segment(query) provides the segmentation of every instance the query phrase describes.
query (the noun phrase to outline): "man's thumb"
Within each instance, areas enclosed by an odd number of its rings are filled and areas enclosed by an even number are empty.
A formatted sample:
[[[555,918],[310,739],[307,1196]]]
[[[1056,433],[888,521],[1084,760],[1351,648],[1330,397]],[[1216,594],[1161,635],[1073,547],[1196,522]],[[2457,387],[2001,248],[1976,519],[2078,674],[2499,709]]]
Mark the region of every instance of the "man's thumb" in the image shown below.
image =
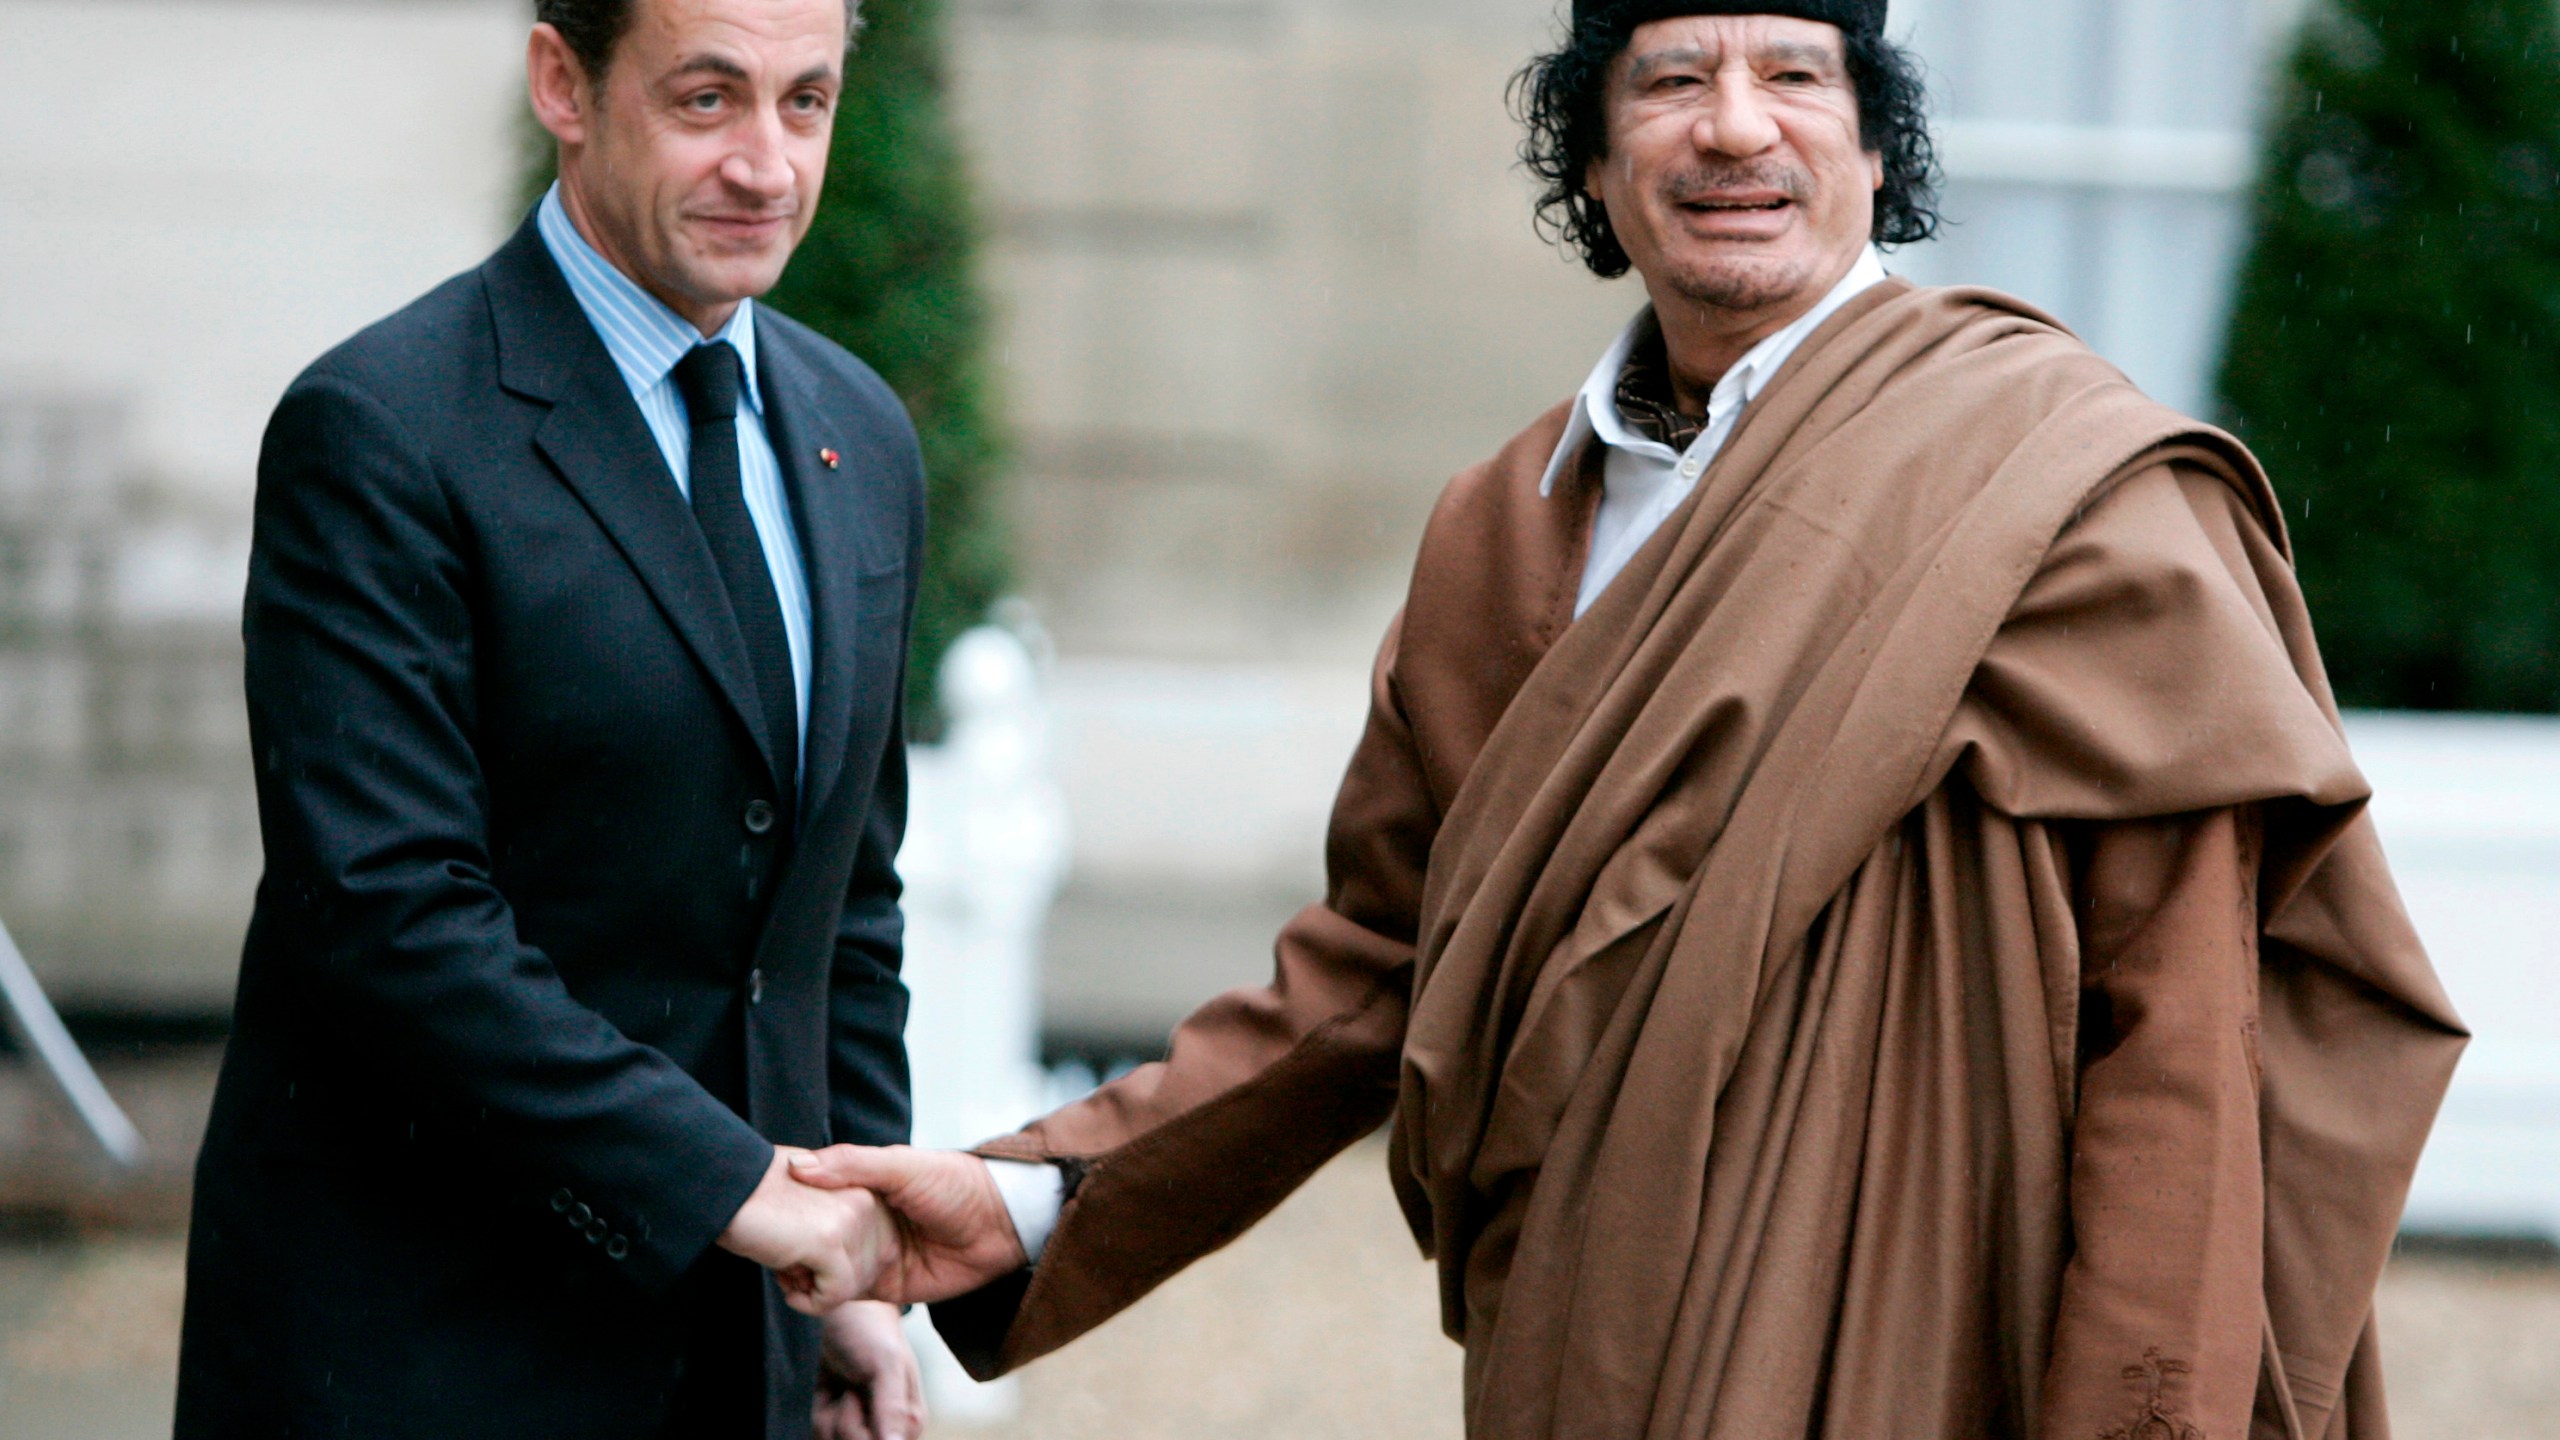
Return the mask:
[[[868,1188],[878,1191],[894,1188],[903,1177],[895,1167],[887,1163],[882,1151],[849,1145],[839,1145],[820,1152],[793,1154],[788,1158],[792,1179],[816,1188],[829,1189]]]

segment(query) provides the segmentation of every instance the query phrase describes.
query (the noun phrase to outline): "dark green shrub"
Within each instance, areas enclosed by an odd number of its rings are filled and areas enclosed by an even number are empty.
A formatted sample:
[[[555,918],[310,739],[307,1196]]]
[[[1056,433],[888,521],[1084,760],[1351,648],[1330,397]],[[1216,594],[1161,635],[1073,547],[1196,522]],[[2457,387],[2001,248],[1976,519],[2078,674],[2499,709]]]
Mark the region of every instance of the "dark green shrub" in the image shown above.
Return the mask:
[[[2241,281],[2219,387],[2233,422],[2274,472],[2297,546],[2301,575],[2342,700],[2350,705],[2560,712],[2560,32],[2552,0],[2338,0],[2314,16],[2288,66],[2257,189],[2254,244]]]
[[[821,212],[771,302],[871,363],[908,403],[920,434],[929,481],[931,533],[910,667],[910,714],[925,739],[935,730],[932,683],[944,653],[960,633],[982,622],[1011,582],[1011,554],[1000,494],[1004,459],[990,383],[987,312],[974,268],[977,235],[966,171],[948,105],[942,0],[864,0],[865,30],[848,68]]]

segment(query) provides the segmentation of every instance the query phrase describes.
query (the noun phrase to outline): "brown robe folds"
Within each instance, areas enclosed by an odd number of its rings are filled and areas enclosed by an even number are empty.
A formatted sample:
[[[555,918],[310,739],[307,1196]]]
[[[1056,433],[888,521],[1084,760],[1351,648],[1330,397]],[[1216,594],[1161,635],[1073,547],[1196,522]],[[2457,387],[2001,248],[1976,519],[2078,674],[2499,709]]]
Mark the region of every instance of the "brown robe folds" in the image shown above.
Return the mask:
[[[1563,409],[1453,484],[1432,520],[1330,835],[1331,895],[1283,933],[1274,983],[1218,999],[1183,1025],[1169,1056],[985,1151],[1071,1161],[1081,1180],[1036,1271],[936,1311],[962,1358],[989,1374],[1060,1346],[1253,1223],[1318,1166],[1393,1112],[1396,1188],[1442,1276],[1446,1326],[1468,1349],[1468,1430],[1477,1437],[2176,1440],[2384,1436],[2370,1308],[2402,1199],[2463,1035],[2397,902],[2319,665],[2268,484],[2237,442],[2155,406],[2045,317],[1986,291],[1919,291],[1897,281],[1860,297],[1818,331],[1761,397],[1695,493],[1579,622],[1571,614],[1598,478],[1588,455],[1573,493],[1537,493]]]

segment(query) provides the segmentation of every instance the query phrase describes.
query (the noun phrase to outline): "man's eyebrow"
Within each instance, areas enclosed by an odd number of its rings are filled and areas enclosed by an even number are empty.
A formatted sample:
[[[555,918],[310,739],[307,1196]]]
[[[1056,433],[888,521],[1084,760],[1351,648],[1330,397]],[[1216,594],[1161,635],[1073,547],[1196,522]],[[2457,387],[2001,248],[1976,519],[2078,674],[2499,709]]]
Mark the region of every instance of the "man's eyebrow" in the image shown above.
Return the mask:
[[[803,73],[792,82],[793,89],[835,81],[839,78],[836,66],[822,64],[812,67]]]
[[[1765,62],[1773,62],[1820,68],[1834,68],[1840,63],[1839,54],[1828,47],[1797,41],[1774,41],[1760,48],[1754,57]]]
[[[670,79],[699,74],[711,74],[738,81],[745,81],[751,78],[746,70],[736,62],[723,56],[706,54],[691,57],[669,72]]]
[[[1799,41],[1772,41],[1754,48],[1752,59],[1761,64],[1775,63],[1822,69],[1836,69],[1841,60],[1837,52],[1825,46]],[[1695,65],[1713,68],[1719,63],[1719,56],[1694,46],[1649,51],[1633,60],[1629,73],[1630,83],[1641,83],[1658,71],[1669,67]]]
[[[1696,47],[1651,51],[1635,59],[1629,71],[1630,82],[1640,83],[1658,70],[1677,65],[1704,64],[1712,65],[1715,57]]]

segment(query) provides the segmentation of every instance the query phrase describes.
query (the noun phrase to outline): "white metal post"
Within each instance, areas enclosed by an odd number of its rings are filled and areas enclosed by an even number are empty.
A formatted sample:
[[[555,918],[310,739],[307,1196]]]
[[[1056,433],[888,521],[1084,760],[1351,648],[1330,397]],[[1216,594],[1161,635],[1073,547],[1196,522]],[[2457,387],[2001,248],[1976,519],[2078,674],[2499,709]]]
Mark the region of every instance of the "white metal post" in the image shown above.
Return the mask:
[[[119,1167],[130,1171],[142,1162],[145,1146],[137,1130],[114,1100],[68,1032],[6,928],[0,922],[0,991],[12,1033],[72,1107],[106,1155]]]

